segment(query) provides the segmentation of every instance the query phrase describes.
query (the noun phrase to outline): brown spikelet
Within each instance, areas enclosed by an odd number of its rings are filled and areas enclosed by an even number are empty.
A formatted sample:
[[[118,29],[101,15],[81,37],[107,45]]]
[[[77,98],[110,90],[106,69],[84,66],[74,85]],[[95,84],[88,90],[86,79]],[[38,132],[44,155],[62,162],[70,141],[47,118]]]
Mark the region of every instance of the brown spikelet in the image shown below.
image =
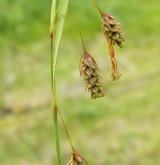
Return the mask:
[[[88,164],[86,160],[74,149],[70,159],[67,164],[68,165],[87,165]]]
[[[102,20],[102,27],[104,32],[108,39],[106,40],[109,40],[109,43],[111,40],[113,45],[118,45],[116,46],[122,47],[122,43],[124,40],[124,34],[122,32],[120,26],[119,28],[119,24],[115,19],[115,18],[107,14],[102,12],[101,14]]]
[[[114,47],[115,44],[121,48],[122,48],[122,42],[124,41],[124,37],[122,32],[119,26],[119,24],[115,19],[115,18],[108,14],[103,12],[102,11],[95,3],[95,5],[99,12],[101,16],[102,20],[102,26],[103,32],[107,41],[109,50],[110,59],[111,63],[112,77],[114,81],[120,78],[120,75],[118,69]]]
[[[122,34],[118,25],[119,25],[112,16],[109,15],[105,13],[101,13],[102,18],[103,28],[102,26],[104,34],[109,46],[108,45],[109,49],[109,53],[111,62],[112,78],[114,81],[120,78],[120,74],[119,73],[116,59],[115,55],[115,51],[113,46],[116,44],[120,47],[122,47],[122,41],[124,41],[123,36],[122,38]]]
[[[86,88],[91,94],[91,98],[96,99],[96,98],[103,97],[104,95],[101,83],[100,82],[99,70],[96,62],[93,57],[89,54],[85,47],[83,40],[83,37],[82,40],[83,45],[84,49],[84,52],[82,56],[80,61],[80,65],[79,70],[80,68],[80,74],[82,78],[83,78],[86,83]],[[81,36],[82,38],[82,35]]]

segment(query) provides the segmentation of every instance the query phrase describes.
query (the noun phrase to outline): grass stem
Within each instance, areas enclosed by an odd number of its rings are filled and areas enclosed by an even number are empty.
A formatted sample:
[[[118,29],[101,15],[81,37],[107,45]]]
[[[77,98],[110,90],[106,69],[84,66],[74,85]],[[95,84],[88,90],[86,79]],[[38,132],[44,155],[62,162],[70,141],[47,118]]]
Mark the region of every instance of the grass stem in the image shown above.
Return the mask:
[[[57,7],[57,1],[55,0],[52,1],[51,18],[50,34],[51,42],[51,77],[52,95],[52,106],[53,114],[54,128],[56,144],[57,161],[57,165],[61,165],[60,145],[59,135],[58,122],[58,110],[57,104],[56,85],[56,66],[58,53],[60,42],[62,35],[64,22],[65,18],[64,16],[66,15],[68,7],[69,0],[60,0],[58,10]]]
[[[61,165],[61,160],[60,149],[59,134],[57,114],[57,109],[58,109],[57,107],[56,94],[56,90],[55,86],[56,88],[55,84],[54,86],[55,82],[53,78],[53,71],[54,73],[53,66],[53,37],[51,37],[51,78],[52,94],[52,108],[53,114],[54,130],[55,135],[56,147],[57,161],[57,165]]]

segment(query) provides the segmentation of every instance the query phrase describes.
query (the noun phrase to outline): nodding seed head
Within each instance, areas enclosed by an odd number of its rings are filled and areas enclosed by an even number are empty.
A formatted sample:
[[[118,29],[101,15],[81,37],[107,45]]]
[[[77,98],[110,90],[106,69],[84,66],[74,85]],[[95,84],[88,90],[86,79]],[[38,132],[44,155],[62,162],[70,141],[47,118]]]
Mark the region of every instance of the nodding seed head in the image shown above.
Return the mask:
[[[103,29],[105,37],[108,43],[110,59],[111,63],[112,77],[113,81],[114,81],[120,78],[121,75],[119,74],[116,58],[115,51],[113,46],[116,44],[120,47],[122,47],[122,42],[124,41],[123,34],[120,29],[119,26],[119,25],[114,18],[114,17],[107,15],[109,14],[103,13],[102,12],[102,17]]]
[[[82,42],[84,47],[84,52],[81,58],[80,63],[80,74],[81,76],[84,80],[86,84],[86,88],[91,94],[91,98],[95,99],[101,97],[105,96],[104,95],[102,86],[100,82],[99,70],[96,62],[93,57],[89,54],[84,45],[83,38],[82,38]],[[81,36],[82,37],[82,34]]]
[[[118,22],[116,21],[114,17],[102,11],[97,5],[95,0],[93,0],[95,5],[101,16],[102,20],[102,28],[106,39],[108,43],[109,53],[111,66],[112,74],[112,78],[114,81],[120,78],[121,75],[119,73],[117,64],[116,59],[114,47],[114,45],[119,45],[117,46],[122,47],[122,43],[124,40],[124,35],[121,30]]]
[[[102,13],[102,27],[104,32],[107,36],[109,41],[111,41],[114,46],[115,44],[119,46],[120,47],[122,47],[122,43],[124,40],[124,36],[123,32],[122,32],[118,22],[115,19],[115,18],[105,13]]]
[[[114,45],[116,44],[120,47],[122,47],[122,43],[124,40],[124,34],[123,34],[119,25],[120,25],[113,16],[110,15],[104,12],[97,6],[96,1],[97,0],[93,0],[93,2],[95,6],[100,14],[102,19],[102,28],[105,34],[106,33],[108,37],[108,40],[112,41],[113,46]]]

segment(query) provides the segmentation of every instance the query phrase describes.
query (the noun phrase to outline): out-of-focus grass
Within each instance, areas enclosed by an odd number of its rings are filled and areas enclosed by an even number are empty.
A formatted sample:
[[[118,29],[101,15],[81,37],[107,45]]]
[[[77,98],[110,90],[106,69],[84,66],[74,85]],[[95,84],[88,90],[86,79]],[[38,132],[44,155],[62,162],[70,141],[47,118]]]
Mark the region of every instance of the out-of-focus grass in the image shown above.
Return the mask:
[[[121,80],[115,83],[111,81],[109,69],[109,65],[105,66],[108,59],[106,44],[102,34],[96,32],[100,30],[98,13],[91,5],[90,1],[71,1],[69,12],[67,19],[58,63],[57,76],[58,90],[59,100],[58,101],[73,140],[79,150],[87,159],[89,164],[102,165],[110,164],[117,165],[121,164],[157,165],[160,163],[160,135],[159,131],[160,119],[159,115],[160,103],[159,104],[160,91],[159,84],[160,80],[159,75],[160,71],[159,62],[159,29],[160,23],[158,18],[160,13],[159,8],[160,1],[132,0],[127,1],[105,0],[99,1],[99,5],[120,19],[126,32],[126,43],[124,49],[121,50],[117,49],[117,56],[122,76]],[[1,109],[0,114],[0,164],[6,165],[33,164],[33,165],[40,164],[46,165],[53,164],[55,158],[52,127],[52,118],[50,108],[50,94],[49,43],[48,39],[50,3],[43,0],[28,1],[22,0],[13,1],[7,0],[0,3],[0,29],[1,33],[0,44],[0,50],[1,56],[0,65],[1,83],[5,85],[0,85],[0,105]],[[106,92],[106,97],[95,101],[91,100],[86,92],[84,94],[84,86],[78,72],[79,59],[81,55],[81,45],[77,31],[77,25],[83,31],[87,46],[97,60],[103,76],[103,82]],[[69,157],[70,153],[69,147],[62,127],[60,127],[61,135],[63,162],[66,162]]]

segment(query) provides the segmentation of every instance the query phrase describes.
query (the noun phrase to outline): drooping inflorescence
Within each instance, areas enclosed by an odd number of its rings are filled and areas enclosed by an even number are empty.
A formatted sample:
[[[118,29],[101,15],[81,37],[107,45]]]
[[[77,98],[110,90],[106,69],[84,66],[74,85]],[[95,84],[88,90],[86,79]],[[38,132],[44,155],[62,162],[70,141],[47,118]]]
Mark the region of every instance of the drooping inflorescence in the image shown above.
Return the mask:
[[[96,7],[98,10],[101,16],[102,20],[102,29],[108,44],[110,58],[111,64],[112,76],[113,80],[116,80],[120,78],[120,73],[119,73],[117,64],[115,54],[114,45],[118,45],[121,49],[122,47],[122,43],[124,40],[124,35],[120,27],[118,22],[117,22],[115,18],[108,14],[104,12],[96,5]]]
[[[102,86],[100,80],[99,71],[96,61],[94,59],[86,49],[84,45],[83,38],[82,38],[83,48],[84,46],[84,51],[80,61],[80,74],[81,76],[84,80],[86,84],[86,90],[88,90],[91,94],[91,98],[95,99],[101,97],[105,96],[104,95]],[[82,35],[80,36],[82,37]]]

